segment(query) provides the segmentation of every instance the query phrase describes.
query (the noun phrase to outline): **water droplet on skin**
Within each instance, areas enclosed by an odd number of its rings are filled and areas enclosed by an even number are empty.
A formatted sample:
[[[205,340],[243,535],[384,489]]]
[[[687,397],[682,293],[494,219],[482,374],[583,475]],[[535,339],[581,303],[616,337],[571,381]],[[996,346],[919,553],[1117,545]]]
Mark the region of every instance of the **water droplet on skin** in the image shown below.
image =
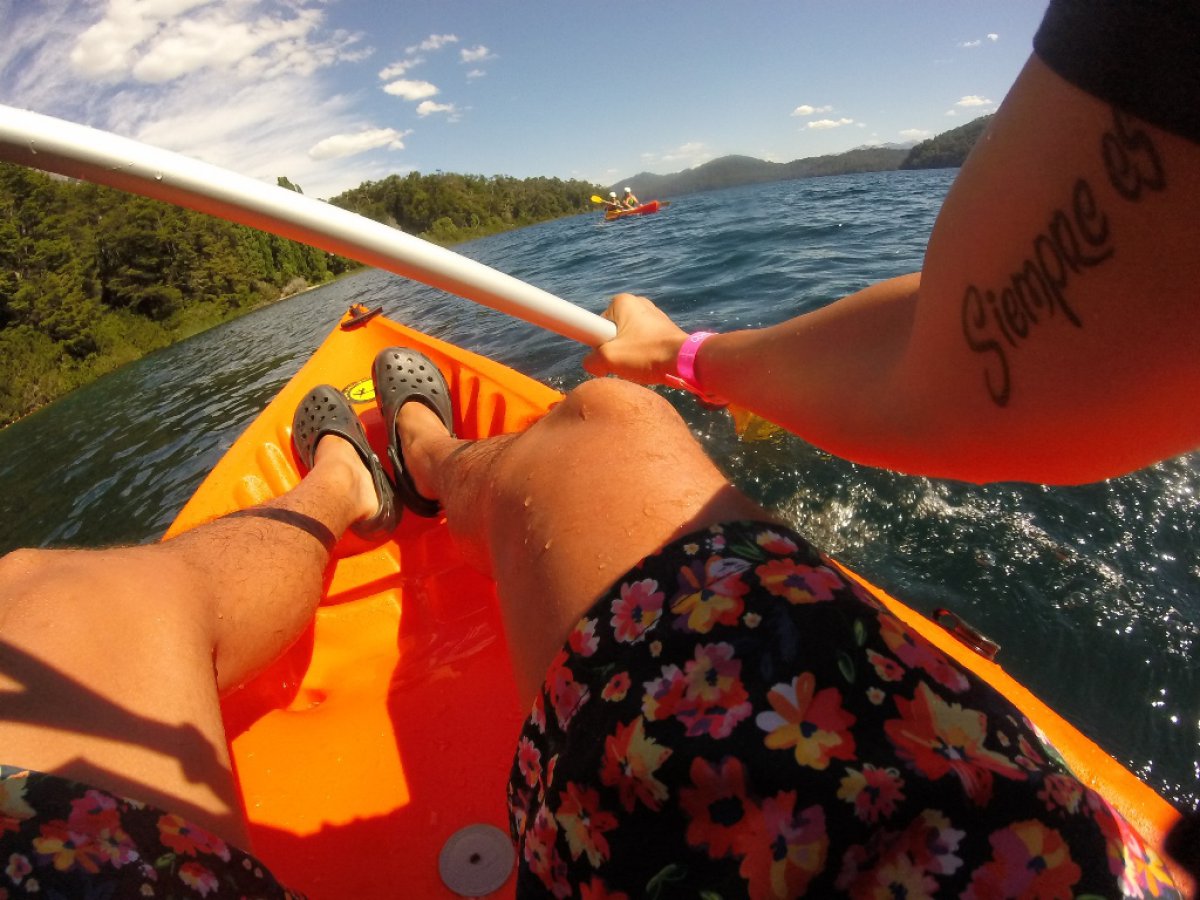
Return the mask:
[[[552,544],[553,540],[554,539],[550,539],[545,542],[544,546],[544,550],[549,550]]]
[[[524,501],[524,505],[526,508],[530,507],[532,500],[532,496],[527,496]]]

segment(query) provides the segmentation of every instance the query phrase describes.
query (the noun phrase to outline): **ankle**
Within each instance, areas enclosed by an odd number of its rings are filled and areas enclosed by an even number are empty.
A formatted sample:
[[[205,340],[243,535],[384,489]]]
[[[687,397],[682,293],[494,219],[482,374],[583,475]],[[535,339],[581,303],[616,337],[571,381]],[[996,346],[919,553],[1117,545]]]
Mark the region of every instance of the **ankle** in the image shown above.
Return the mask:
[[[344,498],[350,508],[352,522],[374,514],[379,507],[379,500],[369,471],[352,445],[347,441],[335,435],[325,435],[316,448],[313,470],[308,477],[317,475],[333,494]]]
[[[398,411],[396,425],[407,469],[420,495],[436,500],[441,499],[438,471],[441,461],[457,441],[452,438],[436,413],[421,403],[407,403]]]

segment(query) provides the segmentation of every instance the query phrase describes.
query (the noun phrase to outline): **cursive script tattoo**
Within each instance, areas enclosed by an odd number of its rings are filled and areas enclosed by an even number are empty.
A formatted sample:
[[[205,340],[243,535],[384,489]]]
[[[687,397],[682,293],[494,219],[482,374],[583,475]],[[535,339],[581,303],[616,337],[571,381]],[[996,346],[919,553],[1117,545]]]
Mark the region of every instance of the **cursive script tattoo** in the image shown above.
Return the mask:
[[[1067,301],[1066,290],[1073,276],[1106,260],[1113,254],[1107,217],[1099,210],[1091,187],[1085,179],[1079,179],[1075,185],[1069,210],[1056,209],[1044,231],[1035,237],[1030,255],[1002,288],[995,290],[969,285],[964,296],[961,309],[963,331],[969,347],[976,353],[989,355],[992,363],[984,368],[984,382],[990,397],[999,406],[1006,406],[1011,396],[1009,352],[1018,349],[1030,337],[1035,326],[1060,316],[1076,327],[1083,326],[1079,316]]]
[[[1114,129],[1102,137],[1102,153],[1106,169],[1112,185],[1123,198],[1132,201],[1139,200],[1144,189],[1162,191],[1166,185],[1164,170],[1156,149],[1145,132],[1137,128],[1131,118],[1120,111],[1114,109]]]
[[[1076,276],[1109,260],[1115,253],[1107,215],[1102,211],[1090,182],[1080,177],[1075,183],[1069,204],[1054,211],[1045,229],[1034,237],[1029,255],[1001,287],[994,289],[968,284],[960,308],[962,332],[971,351],[985,358],[982,381],[989,396],[997,406],[1006,407],[1011,400],[1013,355],[1031,338],[1037,325],[1061,318],[1076,328],[1083,328],[1083,321],[1068,298],[1068,290]],[[1148,135],[1128,116],[1114,108],[1112,129],[1103,135],[1101,145],[1102,159],[1112,187],[1127,201],[1138,202],[1145,190],[1162,191],[1167,183],[1160,158]]]

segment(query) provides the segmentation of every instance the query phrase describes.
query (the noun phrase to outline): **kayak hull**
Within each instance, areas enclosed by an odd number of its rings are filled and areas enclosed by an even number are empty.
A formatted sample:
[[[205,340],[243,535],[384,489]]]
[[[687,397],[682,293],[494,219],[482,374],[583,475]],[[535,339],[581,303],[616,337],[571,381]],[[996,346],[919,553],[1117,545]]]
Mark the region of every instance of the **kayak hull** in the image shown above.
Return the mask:
[[[443,520],[407,516],[387,543],[371,547],[349,534],[337,545],[324,599],[308,632],[267,671],[222,701],[227,735],[255,851],[281,880],[315,899],[340,897],[451,897],[438,874],[438,856],[449,838],[462,827],[483,822],[506,831],[505,786],[521,721],[494,584],[464,561]],[[440,366],[451,388],[457,434],[470,439],[526,429],[562,397],[558,392],[496,363],[377,315],[347,330],[338,327],[228,451],[177,517],[167,536],[284,493],[302,477],[290,443],[291,416],[302,394],[315,383],[331,383],[348,393],[376,448],[385,446],[385,430],[370,390],[369,369],[377,350],[396,344],[421,349]],[[998,667],[967,648],[934,622],[849,572],[902,620],[1014,702],[1050,739],[1083,782],[1099,792],[1157,848],[1178,815],[1171,806]],[[510,877],[499,895],[512,896],[514,879]]]
[[[656,200],[653,200],[630,209],[612,210],[606,211],[605,216],[606,220],[612,220],[650,214],[657,212],[669,205],[669,203]]]

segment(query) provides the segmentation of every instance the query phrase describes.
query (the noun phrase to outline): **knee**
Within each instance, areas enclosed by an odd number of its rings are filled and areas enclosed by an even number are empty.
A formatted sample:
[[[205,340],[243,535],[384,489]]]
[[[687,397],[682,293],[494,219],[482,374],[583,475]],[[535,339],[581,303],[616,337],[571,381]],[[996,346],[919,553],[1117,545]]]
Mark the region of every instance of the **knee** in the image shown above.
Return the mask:
[[[595,424],[627,426],[633,424],[650,424],[658,427],[668,424],[682,424],[682,419],[669,402],[648,388],[618,378],[600,378],[587,381],[571,391],[554,412],[562,419],[572,419]]]
[[[17,549],[0,558],[0,615],[5,617],[10,613],[23,608],[30,602],[55,595],[58,591],[62,580],[59,562],[64,551],[31,549]]]
[[[60,551],[33,549],[17,549],[0,557],[0,600],[10,597],[16,586],[45,580],[52,577],[55,571],[54,559]]]
[[[59,599],[75,600],[81,598],[108,597],[114,609],[118,601],[137,594],[157,595],[163,584],[170,583],[173,574],[172,561],[159,555],[150,556],[158,545],[150,545],[144,548],[78,549],[17,549],[0,558],[0,602],[7,603],[27,597],[43,602]]]

